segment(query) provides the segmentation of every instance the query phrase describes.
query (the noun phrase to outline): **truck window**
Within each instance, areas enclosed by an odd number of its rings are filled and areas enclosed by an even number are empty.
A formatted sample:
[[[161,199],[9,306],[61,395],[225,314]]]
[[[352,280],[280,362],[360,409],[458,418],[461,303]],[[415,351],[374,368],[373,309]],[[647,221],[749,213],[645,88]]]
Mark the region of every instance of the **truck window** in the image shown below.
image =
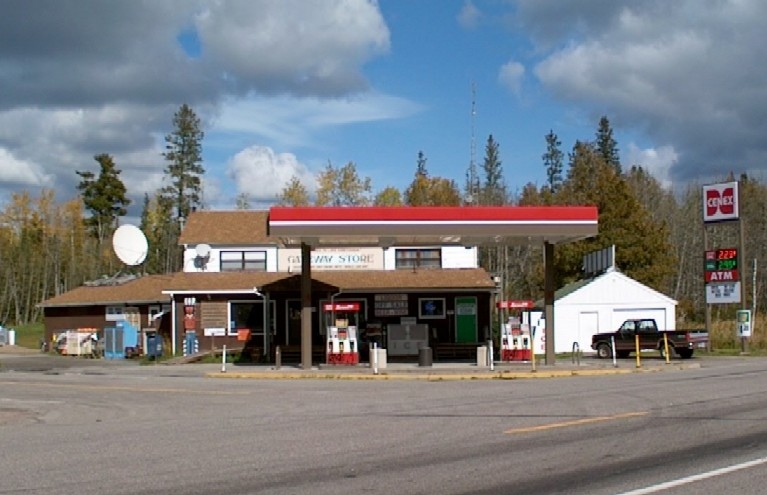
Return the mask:
[[[631,332],[635,330],[635,322],[630,320],[624,322],[620,329],[620,331],[625,332]]]
[[[652,331],[657,331],[656,326],[654,321],[650,320],[644,320],[640,322],[640,330],[645,332]]]

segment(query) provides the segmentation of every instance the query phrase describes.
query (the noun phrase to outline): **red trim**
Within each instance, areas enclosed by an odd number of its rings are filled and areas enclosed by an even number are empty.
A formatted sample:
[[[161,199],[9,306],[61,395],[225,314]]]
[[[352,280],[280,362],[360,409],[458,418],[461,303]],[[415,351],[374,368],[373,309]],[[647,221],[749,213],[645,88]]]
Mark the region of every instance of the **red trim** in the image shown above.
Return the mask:
[[[360,303],[338,303],[330,304],[332,303],[323,304],[323,310],[327,312],[340,311],[338,312],[347,311],[359,311],[360,307]]]
[[[598,209],[594,206],[503,207],[479,207],[270,207],[269,223],[292,222],[345,222],[378,221],[390,222],[479,221],[543,222],[558,221],[598,222]]]

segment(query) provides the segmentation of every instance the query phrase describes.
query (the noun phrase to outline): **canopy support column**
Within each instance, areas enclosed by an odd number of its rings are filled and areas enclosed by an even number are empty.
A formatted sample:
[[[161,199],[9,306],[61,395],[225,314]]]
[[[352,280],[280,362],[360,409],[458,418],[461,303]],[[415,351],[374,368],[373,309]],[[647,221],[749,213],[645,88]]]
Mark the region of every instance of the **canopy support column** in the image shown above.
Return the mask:
[[[301,361],[303,369],[308,370],[312,368],[312,314],[311,259],[311,246],[305,243],[301,243],[301,345]]]
[[[545,365],[555,365],[555,336],[554,313],[554,298],[555,292],[554,269],[554,245],[547,241],[544,244],[544,296],[545,318]]]

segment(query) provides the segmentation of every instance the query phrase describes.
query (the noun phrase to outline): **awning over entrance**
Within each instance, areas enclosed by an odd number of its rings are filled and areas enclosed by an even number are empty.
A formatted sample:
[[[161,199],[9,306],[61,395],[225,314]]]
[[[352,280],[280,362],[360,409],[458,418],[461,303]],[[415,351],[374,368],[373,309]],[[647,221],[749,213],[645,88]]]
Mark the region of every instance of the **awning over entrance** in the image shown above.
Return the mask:
[[[556,244],[574,241],[598,235],[598,213],[596,207],[572,206],[550,206],[546,207],[272,207],[269,216],[269,236],[278,237],[285,246],[305,244],[315,247],[342,245],[372,245],[385,247],[415,245],[458,245],[471,246],[551,243]]]

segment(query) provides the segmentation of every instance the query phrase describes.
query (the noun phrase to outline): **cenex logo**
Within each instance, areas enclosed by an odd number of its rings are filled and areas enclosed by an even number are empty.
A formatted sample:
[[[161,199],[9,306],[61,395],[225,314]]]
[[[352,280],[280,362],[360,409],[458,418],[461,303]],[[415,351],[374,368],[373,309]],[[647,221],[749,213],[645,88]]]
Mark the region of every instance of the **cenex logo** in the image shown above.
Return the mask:
[[[734,214],[735,209],[734,188],[730,187],[724,189],[721,193],[715,189],[706,190],[706,210],[707,216],[714,216],[718,211],[725,215],[730,215]]]
[[[727,220],[737,220],[739,216],[738,181],[729,182],[704,186],[703,195],[704,222],[711,222]]]

